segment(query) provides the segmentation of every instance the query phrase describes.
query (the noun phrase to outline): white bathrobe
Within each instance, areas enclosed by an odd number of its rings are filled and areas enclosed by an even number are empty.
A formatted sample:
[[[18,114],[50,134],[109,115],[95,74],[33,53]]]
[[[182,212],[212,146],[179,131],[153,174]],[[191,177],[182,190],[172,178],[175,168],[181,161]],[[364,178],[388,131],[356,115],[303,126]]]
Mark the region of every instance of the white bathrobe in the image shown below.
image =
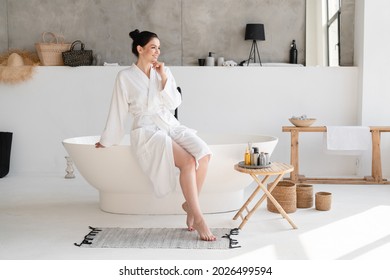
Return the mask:
[[[133,123],[131,133],[131,145],[143,171],[147,174],[151,181],[156,195],[162,197],[175,189],[177,181],[177,170],[174,163],[172,144],[172,139],[195,157],[198,167],[198,160],[211,153],[206,143],[196,135],[195,131],[180,124],[171,112],[181,104],[181,96],[177,89],[176,82],[168,67],[164,67],[167,75],[167,82],[163,89],[160,75],[151,67],[150,79],[134,63],[132,66],[119,72],[116,79],[108,117],[105,129],[99,142],[106,147],[119,144],[125,134],[124,125],[129,111],[133,116]]]

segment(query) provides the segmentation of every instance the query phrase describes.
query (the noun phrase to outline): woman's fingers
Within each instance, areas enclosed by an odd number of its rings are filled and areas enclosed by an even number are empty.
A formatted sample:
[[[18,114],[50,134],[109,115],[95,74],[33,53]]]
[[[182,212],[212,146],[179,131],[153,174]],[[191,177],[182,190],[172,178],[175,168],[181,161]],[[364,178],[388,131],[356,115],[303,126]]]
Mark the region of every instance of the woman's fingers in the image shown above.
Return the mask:
[[[95,143],[95,148],[103,148],[106,146],[103,146],[100,142],[96,142],[98,143]]]

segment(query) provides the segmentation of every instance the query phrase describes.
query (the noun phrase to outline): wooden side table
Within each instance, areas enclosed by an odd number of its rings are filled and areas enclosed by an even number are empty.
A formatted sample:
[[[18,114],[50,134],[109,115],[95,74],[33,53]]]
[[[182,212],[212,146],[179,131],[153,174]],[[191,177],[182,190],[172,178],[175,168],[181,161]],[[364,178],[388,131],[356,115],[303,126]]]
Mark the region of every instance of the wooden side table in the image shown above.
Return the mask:
[[[246,168],[242,167],[237,164],[234,167],[234,169],[240,172],[248,174],[256,181],[258,185],[257,187],[233,218],[235,221],[239,216],[242,220],[242,221],[239,227],[241,230],[245,224],[265,199],[268,197],[275,206],[279,212],[290,224],[295,230],[297,227],[274,197],[273,197],[271,193],[278,183],[283,177],[287,173],[291,173],[295,168],[291,165],[283,163],[273,162],[269,167],[265,168]],[[256,196],[262,189],[264,193],[258,202],[250,210],[248,207],[251,202]],[[277,176],[275,180],[270,187],[269,191],[266,186],[266,183],[271,176]],[[247,211],[247,215],[245,217],[242,215],[244,210]],[[265,177],[260,181],[259,176]]]

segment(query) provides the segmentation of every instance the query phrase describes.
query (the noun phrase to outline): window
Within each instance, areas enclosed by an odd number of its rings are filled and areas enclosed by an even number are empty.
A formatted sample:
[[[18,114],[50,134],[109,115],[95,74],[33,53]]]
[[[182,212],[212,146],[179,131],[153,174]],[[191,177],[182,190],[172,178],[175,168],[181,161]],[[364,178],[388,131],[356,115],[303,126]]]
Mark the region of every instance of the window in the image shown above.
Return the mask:
[[[327,7],[328,11],[327,15],[328,45],[328,66],[340,66],[340,0],[327,0]]]

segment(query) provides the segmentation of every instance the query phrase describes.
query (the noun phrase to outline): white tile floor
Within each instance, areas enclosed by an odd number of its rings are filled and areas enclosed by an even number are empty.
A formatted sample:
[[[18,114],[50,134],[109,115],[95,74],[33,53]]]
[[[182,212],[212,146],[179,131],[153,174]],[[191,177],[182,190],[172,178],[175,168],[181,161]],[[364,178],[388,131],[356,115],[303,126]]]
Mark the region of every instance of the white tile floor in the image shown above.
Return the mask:
[[[98,193],[79,176],[74,179],[64,179],[62,174],[37,174],[16,176],[12,174],[0,179],[0,260],[96,260],[100,259],[125,260],[201,260],[205,259],[218,260],[234,260],[252,259],[275,260],[376,260],[390,259],[390,185],[314,185],[314,191],[328,191],[333,193],[332,211],[321,212],[314,209],[300,209],[289,215],[300,228],[294,231],[280,215],[268,212],[265,204],[252,216],[238,237],[242,248],[229,250],[139,249],[92,249],[75,247],[72,243],[79,242],[88,231],[88,226],[137,227],[182,227],[185,222],[185,215],[118,215],[102,212],[98,206]],[[234,212],[218,214],[210,214],[205,217],[211,227],[235,227],[239,225],[239,221],[233,221]]]

